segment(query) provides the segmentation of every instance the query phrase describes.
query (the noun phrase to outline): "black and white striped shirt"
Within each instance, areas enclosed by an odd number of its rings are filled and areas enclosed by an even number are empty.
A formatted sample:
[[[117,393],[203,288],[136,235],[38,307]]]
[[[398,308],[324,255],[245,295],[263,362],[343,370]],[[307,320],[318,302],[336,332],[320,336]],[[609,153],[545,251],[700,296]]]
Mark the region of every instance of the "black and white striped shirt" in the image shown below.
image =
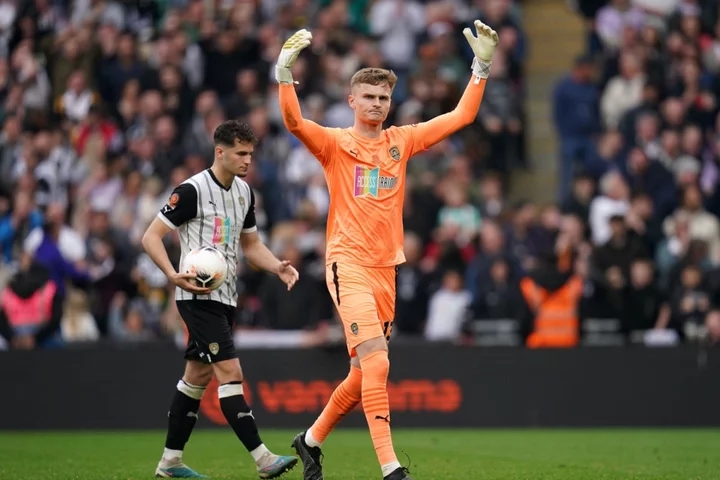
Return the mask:
[[[252,190],[248,184],[239,178],[235,178],[230,188],[226,189],[217,179],[209,168],[183,182],[174,190],[167,203],[157,216],[173,230],[178,229],[181,246],[181,264],[186,254],[194,249],[206,246],[212,246],[225,254],[228,264],[228,275],[224,284],[209,295],[194,295],[177,287],[175,296],[175,300],[212,300],[236,307],[237,301],[237,265],[240,258],[240,233],[250,233],[257,230],[255,215],[255,199]]]

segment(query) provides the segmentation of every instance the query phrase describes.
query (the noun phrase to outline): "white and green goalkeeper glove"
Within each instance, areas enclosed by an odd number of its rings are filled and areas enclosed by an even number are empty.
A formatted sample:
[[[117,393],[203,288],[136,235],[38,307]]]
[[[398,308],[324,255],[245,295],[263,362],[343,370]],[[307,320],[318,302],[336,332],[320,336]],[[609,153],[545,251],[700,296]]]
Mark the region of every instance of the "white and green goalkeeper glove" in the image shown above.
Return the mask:
[[[479,83],[480,79],[488,79],[493,56],[499,40],[498,35],[494,30],[479,20],[475,20],[474,24],[478,35],[474,36],[470,28],[464,28],[463,33],[475,55],[472,65],[472,71],[476,78],[475,83]]]
[[[278,83],[285,83],[292,84],[293,80],[291,70],[302,50],[310,45],[312,38],[312,33],[303,28],[294,34],[284,43],[275,68],[275,76]]]

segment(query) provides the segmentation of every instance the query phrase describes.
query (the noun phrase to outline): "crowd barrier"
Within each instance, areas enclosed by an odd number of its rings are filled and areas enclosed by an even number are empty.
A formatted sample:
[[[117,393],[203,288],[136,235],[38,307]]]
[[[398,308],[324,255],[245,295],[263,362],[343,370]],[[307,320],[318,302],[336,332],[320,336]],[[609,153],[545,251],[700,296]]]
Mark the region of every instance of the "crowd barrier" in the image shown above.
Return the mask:
[[[485,348],[444,345],[392,346],[389,387],[393,426],[401,427],[540,427],[647,426],[720,426],[720,352],[687,347],[660,349],[632,348],[583,348],[567,350],[531,350],[516,348]],[[168,406],[183,367],[182,353],[169,344],[146,344],[126,347],[93,347],[68,350],[0,353],[0,429],[138,429],[165,428]],[[274,427],[302,428],[310,425],[348,369],[345,348],[337,350],[241,350],[241,360],[246,377],[245,390],[261,428]],[[199,423],[206,427],[225,424],[217,398],[217,384],[213,381],[203,399]],[[359,409],[346,417],[344,425],[363,426],[365,419]]]

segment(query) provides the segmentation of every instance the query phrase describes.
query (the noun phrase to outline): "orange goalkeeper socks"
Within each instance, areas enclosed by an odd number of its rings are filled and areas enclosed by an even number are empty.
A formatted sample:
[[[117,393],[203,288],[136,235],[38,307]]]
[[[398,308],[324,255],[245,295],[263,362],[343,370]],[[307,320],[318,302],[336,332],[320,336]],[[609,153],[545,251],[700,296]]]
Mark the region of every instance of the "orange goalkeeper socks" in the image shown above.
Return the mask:
[[[387,382],[389,371],[389,360],[387,350],[382,350],[370,354],[360,359],[362,370],[362,400],[367,422],[379,462],[383,469],[384,476],[389,474],[384,471],[399,465],[394,450],[391,437],[389,403],[387,388]]]
[[[305,439],[307,444],[312,447],[320,447],[327,437],[342,419],[346,415],[350,412],[357,406],[361,399],[363,374],[361,370],[351,365],[349,374],[343,382],[335,389],[328,403],[321,414],[313,425],[308,431]]]

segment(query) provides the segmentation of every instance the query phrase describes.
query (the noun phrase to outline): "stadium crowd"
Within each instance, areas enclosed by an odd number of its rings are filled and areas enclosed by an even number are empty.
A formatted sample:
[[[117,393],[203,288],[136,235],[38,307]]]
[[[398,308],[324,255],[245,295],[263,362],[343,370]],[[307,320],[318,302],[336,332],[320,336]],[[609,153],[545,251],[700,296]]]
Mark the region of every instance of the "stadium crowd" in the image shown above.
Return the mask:
[[[509,165],[523,163],[518,140],[522,135],[519,95],[525,46],[517,6],[509,0],[420,2],[412,0],[344,1],[215,1],[12,0],[0,2],[0,249],[3,293],[0,311],[0,335],[10,347],[27,348],[106,338],[132,341],[185,335],[166,280],[138,244],[144,231],[179,182],[210,165],[213,153],[212,132],[227,117],[245,120],[260,139],[247,180],[256,191],[257,217],[262,236],[278,254],[294,261],[304,279],[287,295],[273,279],[243,266],[237,324],[246,328],[294,331],[326,324],[335,314],[323,283],[322,260],[328,197],[322,170],[306,149],[283,128],[272,72],[282,42],[298,28],[310,27],[314,35],[312,49],[298,61],[294,73],[305,115],[326,126],[349,126],[353,115],[346,102],[350,75],[363,65],[391,68],[399,77],[390,122],[412,124],[453,108],[467,81],[472,53],[459,32],[471,19],[482,18],[504,34],[484,111],[476,127],[426,153],[412,164],[414,217],[423,242],[429,242],[442,201],[426,193],[437,178],[462,179],[466,188],[487,169],[506,173]],[[461,196],[459,206],[444,209],[444,223],[476,210]],[[179,257],[177,238],[166,238],[173,260]]]
[[[720,132],[718,67],[720,56],[720,20],[717,0],[579,0],[570,2],[587,25],[587,54],[577,59],[570,74],[557,85],[553,97],[554,120],[561,147],[560,163],[562,174],[560,193],[566,200],[565,208],[586,220],[591,234],[586,273],[593,294],[586,289],[591,316],[613,316],[621,319],[625,330],[654,328],[658,342],[672,342],[678,338],[720,340],[720,190],[719,186]]]
[[[514,319],[527,346],[575,346],[581,336],[581,318],[616,318],[620,335],[647,330],[686,338],[706,331],[720,338],[720,228],[716,128],[719,54],[715,1],[667,0],[665,11],[648,9],[640,0],[578,1],[574,4],[588,24],[588,54],[579,59],[552,97],[563,171],[558,205],[507,202],[509,170],[524,167],[523,65],[527,49],[520,4],[510,0],[367,0],[215,1],[6,0],[0,3],[0,264],[0,345],[11,348],[49,347],[101,339],[136,341],[173,338],[182,344],[185,334],[166,278],[142,251],[140,237],[178,183],[210,165],[213,129],[226,118],[244,119],[260,139],[247,180],[254,189],[260,233],[278,255],[296,264],[302,278],[289,294],[280,281],[243,264],[239,277],[238,344],[314,345],[331,343],[339,334],[332,301],[325,287],[324,246],[328,195],[320,164],[282,125],[272,67],[284,39],[301,27],[313,30],[313,44],[293,70],[305,116],[325,126],[348,127],[354,119],[346,101],[350,75],[364,65],[391,68],[399,77],[388,124],[412,124],[453,109],[468,79],[471,54],[459,31],[477,17],[499,31],[500,44],[476,123],[409,162],[404,218],[406,263],[398,267],[396,336],[472,342],[476,326],[489,319]],[[169,235],[167,245],[175,262],[179,257],[178,239]]]

